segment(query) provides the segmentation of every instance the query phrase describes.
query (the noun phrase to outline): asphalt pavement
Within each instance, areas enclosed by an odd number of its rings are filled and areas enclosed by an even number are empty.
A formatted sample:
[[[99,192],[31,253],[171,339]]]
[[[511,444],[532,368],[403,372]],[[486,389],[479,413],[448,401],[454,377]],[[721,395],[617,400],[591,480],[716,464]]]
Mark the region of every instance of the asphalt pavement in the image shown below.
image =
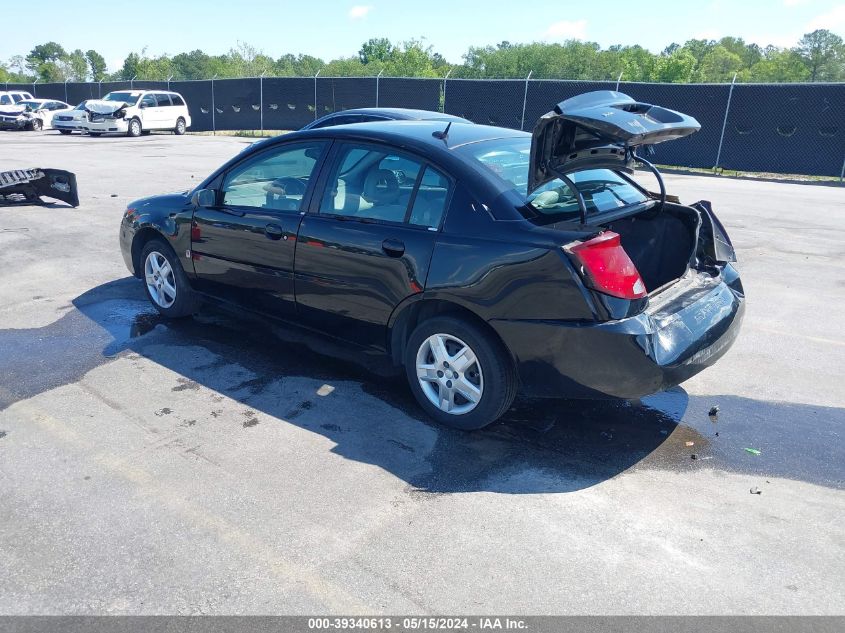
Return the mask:
[[[0,207],[0,595],[0,614],[311,614],[315,613],[712,614],[845,614],[845,557],[845,187],[667,174],[667,189],[686,202],[709,199],[734,241],[747,294],[747,314],[738,342],[718,364],[677,388],[633,403],[519,399],[503,420],[478,433],[452,431],[426,420],[404,383],[383,360],[298,330],[214,308],[184,321],[161,320],[123,264],[116,238],[125,205],[139,196],[188,189],[251,141],[233,137],[152,135],[136,139],[71,137],[48,133],[0,133],[0,170],[30,167],[67,168],[78,175],[81,205]]]

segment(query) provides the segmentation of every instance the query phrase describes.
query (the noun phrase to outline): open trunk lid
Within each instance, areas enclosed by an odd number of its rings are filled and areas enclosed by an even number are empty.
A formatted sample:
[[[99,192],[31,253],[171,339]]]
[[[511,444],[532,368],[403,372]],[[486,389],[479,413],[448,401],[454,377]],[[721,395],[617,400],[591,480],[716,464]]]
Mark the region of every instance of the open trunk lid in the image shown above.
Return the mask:
[[[557,104],[554,109],[540,118],[534,128],[532,136],[528,183],[529,194],[561,173],[600,168],[619,169],[628,167],[633,148],[643,145],[650,145],[688,136],[700,129],[700,124],[693,117],[655,105],[638,102],[629,96],[615,91],[594,91],[577,96]]]

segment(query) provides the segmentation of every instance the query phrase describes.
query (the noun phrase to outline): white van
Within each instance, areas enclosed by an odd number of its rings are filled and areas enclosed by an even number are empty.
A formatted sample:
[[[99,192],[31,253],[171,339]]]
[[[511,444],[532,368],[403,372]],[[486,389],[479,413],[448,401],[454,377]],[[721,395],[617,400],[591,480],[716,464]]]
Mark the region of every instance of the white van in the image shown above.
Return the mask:
[[[17,104],[22,101],[33,99],[33,96],[28,92],[13,90],[15,91],[0,91],[0,106],[8,106]]]
[[[188,107],[183,97],[175,92],[156,90],[122,90],[108,93],[103,99],[85,101],[84,107],[87,112],[87,121],[83,121],[81,127],[92,136],[99,136],[105,133],[121,133],[134,137],[156,130],[169,130],[178,135],[184,134],[191,123]]]

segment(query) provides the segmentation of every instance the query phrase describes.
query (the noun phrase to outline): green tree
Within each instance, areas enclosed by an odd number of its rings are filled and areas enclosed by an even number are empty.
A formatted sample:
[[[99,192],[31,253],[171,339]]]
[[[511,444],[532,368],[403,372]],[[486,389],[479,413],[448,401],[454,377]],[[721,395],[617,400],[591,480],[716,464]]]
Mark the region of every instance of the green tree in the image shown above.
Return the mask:
[[[88,62],[86,57],[81,49],[77,49],[67,54],[63,61],[65,65],[65,78],[70,80],[83,82],[88,78]]]
[[[652,80],[660,82],[675,83],[689,83],[692,79],[696,64],[695,58],[690,52],[680,48],[670,55],[661,55],[657,60],[652,73]]]
[[[358,54],[359,59],[362,64],[369,64],[373,62],[380,62],[383,64],[391,60],[393,56],[397,51],[396,47],[386,38],[372,38],[363,44]]]
[[[96,82],[104,80],[106,76],[107,69],[107,65],[102,55],[95,50],[91,49],[84,54],[86,59],[92,80]]]
[[[743,69],[743,62],[739,55],[730,51],[720,44],[719,44],[706,53],[697,69],[696,75],[698,80],[704,82],[728,82],[732,80],[734,74]]]
[[[138,76],[140,67],[140,55],[134,52],[127,55],[120,70],[117,74],[119,79],[126,80],[130,80]]]
[[[819,29],[803,36],[795,49],[802,59],[809,70],[809,81],[840,81],[845,75],[845,48],[843,48],[843,38],[827,30]]]
[[[61,67],[61,63],[67,56],[65,49],[58,43],[52,41],[35,46],[26,57],[26,65],[28,69],[40,79],[45,82],[52,82],[63,81],[65,77],[64,69]]]
[[[749,80],[759,82],[794,82],[807,81],[810,76],[810,72],[800,55],[795,50],[786,50],[773,47],[768,47],[763,54],[763,58],[749,69]]]

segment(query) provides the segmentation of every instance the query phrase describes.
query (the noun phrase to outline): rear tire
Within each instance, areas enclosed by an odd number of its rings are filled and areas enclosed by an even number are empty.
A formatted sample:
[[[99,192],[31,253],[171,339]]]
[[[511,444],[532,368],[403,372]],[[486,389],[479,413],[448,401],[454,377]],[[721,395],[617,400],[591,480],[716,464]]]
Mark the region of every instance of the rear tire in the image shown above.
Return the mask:
[[[143,130],[141,122],[138,118],[134,118],[129,121],[127,133],[127,136],[132,137],[138,137],[142,135]]]
[[[99,137],[103,134],[100,132],[88,132],[89,136],[94,137]]]
[[[410,387],[420,405],[430,417],[445,425],[462,430],[480,429],[494,422],[508,410],[516,395],[517,379],[514,366],[500,342],[479,326],[459,318],[445,316],[432,318],[420,324],[411,335],[406,346],[404,363]]]
[[[176,126],[174,129],[174,135],[184,135],[186,132],[186,124],[185,120],[181,117],[177,118]]]
[[[139,262],[142,279],[146,295],[155,308],[164,316],[174,318],[189,316],[197,310],[200,304],[198,296],[193,290],[178,258],[170,246],[160,238],[153,238],[144,245]]]
[[[61,129],[63,130],[59,130],[60,134],[64,135],[68,135],[72,134],[72,132],[71,130],[67,130]]]

